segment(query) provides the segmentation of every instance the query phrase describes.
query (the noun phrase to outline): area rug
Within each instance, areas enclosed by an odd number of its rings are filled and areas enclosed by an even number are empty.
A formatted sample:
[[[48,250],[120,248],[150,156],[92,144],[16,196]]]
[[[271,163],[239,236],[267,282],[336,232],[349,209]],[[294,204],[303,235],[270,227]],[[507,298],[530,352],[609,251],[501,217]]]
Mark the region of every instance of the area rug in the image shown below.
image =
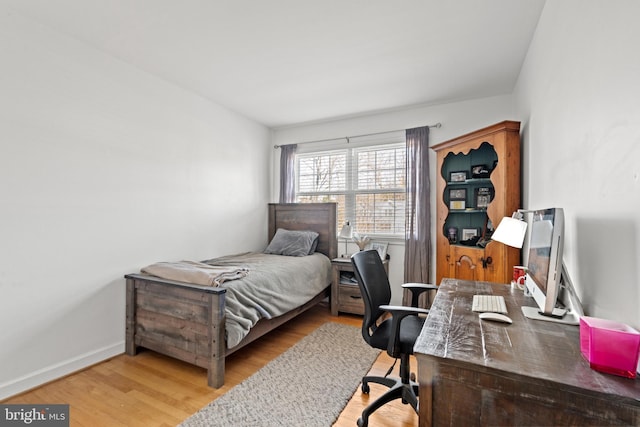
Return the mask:
[[[325,323],[247,379],[203,408],[179,425],[183,427],[216,426],[296,426],[310,426],[327,427],[333,424],[359,385],[363,376],[368,372],[379,353],[364,342],[359,328],[336,323]]]

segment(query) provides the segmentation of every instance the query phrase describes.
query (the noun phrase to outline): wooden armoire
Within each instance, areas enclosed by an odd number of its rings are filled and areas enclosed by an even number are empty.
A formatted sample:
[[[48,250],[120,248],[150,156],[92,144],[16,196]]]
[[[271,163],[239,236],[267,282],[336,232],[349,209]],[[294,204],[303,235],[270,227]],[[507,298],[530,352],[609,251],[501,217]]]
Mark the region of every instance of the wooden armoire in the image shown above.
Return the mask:
[[[512,275],[512,267],[521,263],[521,250],[490,240],[490,236],[504,216],[509,216],[521,206],[521,177],[520,122],[504,121],[438,144],[432,147],[437,156],[436,185],[436,214],[437,218],[436,235],[436,284],[446,277],[502,283],[510,283]]]

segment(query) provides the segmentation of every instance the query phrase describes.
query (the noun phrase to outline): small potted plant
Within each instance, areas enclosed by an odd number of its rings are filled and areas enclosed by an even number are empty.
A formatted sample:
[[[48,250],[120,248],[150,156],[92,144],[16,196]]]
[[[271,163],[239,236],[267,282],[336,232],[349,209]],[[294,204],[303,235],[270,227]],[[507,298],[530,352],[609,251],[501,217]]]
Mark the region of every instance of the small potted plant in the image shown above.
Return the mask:
[[[353,235],[352,239],[356,244],[359,248],[360,251],[364,250],[364,249],[370,241],[370,238],[367,236],[360,236],[357,232]]]

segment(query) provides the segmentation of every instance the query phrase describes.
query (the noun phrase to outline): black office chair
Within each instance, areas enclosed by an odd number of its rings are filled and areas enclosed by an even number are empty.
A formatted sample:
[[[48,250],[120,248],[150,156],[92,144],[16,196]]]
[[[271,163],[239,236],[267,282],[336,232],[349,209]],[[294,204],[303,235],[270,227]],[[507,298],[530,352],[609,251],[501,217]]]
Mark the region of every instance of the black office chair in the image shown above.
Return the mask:
[[[390,389],[366,408],[358,420],[358,427],[367,427],[370,414],[390,401],[400,398],[404,404],[410,404],[417,413],[418,405],[418,384],[411,378],[409,360],[416,340],[421,331],[425,318],[417,314],[428,314],[428,310],[415,307],[397,306],[390,306],[391,290],[384,266],[376,249],[356,253],[351,258],[356,278],[364,301],[365,311],[362,328],[363,339],[372,347],[386,351],[392,357],[400,360],[400,378],[389,378],[390,368],[385,377],[367,376],[363,377],[362,392],[368,394],[370,390],[369,382],[386,385]],[[412,302],[417,303],[420,293],[438,288],[434,285],[411,283],[402,286],[412,291]],[[387,313],[391,313],[390,319],[382,317]]]

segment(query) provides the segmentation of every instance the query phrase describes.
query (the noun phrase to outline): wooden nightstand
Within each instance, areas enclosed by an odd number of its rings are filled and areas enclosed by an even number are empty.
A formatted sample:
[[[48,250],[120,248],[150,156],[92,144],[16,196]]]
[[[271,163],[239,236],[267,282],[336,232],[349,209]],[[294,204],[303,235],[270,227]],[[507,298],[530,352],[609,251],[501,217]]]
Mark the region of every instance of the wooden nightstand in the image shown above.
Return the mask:
[[[332,262],[331,306],[331,314],[336,316],[340,312],[364,315],[364,305],[359,287],[356,281],[352,264],[350,258],[334,258]],[[384,260],[383,263],[388,275],[388,260]]]

